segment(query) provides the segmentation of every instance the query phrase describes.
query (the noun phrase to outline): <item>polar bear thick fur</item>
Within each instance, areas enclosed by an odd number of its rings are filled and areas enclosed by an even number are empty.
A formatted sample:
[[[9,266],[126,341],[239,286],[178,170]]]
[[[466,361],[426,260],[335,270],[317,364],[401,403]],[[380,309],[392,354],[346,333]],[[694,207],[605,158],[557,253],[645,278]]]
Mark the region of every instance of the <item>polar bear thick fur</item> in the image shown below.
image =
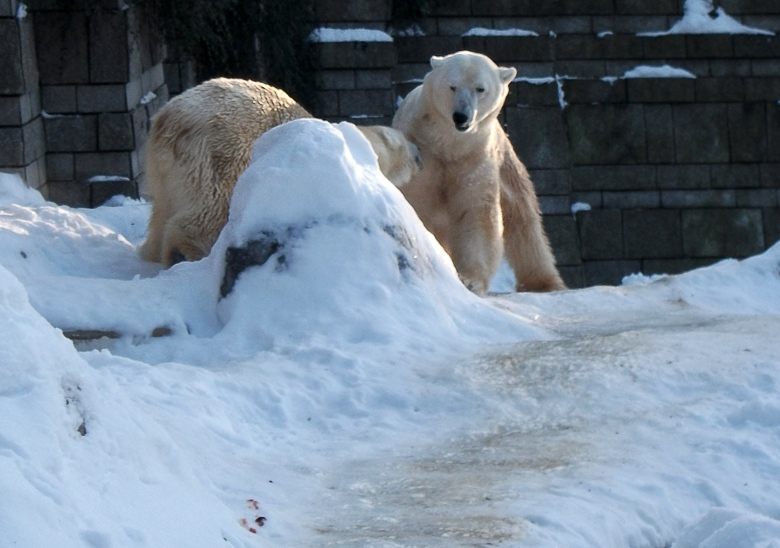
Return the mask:
[[[499,67],[485,55],[462,51],[448,56],[431,58],[432,69],[425,77],[422,84],[409,93],[394,116],[393,125],[422,150],[425,160],[422,170],[401,189],[424,223],[450,255],[462,280],[476,294],[485,294],[504,253],[515,274],[517,291],[545,291],[565,289],[543,227],[537,197],[527,170],[515,153],[497,118],[508,93],[509,85],[516,75],[516,68]]]
[[[266,131],[285,122],[311,116],[307,111],[281,90],[262,83],[246,80],[217,78],[203,83],[186,91],[166,104],[155,117],[146,146],[145,162],[148,194],[153,202],[147,237],[140,249],[140,256],[148,261],[162,262],[166,268],[182,260],[197,260],[208,255],[221,230],[227,222],[231,196],[238,177],[249,166],[253,144]],[[384,126],[359,127],[377,155],[379,168],[387,178],[400,187],[421,169],[419,150],[398,131]]]

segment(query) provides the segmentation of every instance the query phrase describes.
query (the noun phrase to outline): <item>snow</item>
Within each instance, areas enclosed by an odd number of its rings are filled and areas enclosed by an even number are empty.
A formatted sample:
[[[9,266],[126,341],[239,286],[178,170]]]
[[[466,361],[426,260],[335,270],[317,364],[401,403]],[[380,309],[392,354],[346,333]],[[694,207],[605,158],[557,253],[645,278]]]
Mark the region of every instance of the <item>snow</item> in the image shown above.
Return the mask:
[[[482,27],[476,27],[470,29],[465,33],[462,36],[517,36],[538,36],[537,32],[517,28],[501,29],[494,29]]]
[[[521,547],[778,548],[780,536],[780,337],[780,243],[754,258],[731,260],[676,276],[636,276],[629,284],[545,294],[499,294],[479,299],[461,286],[449,259],[377,166],[369,145],[352,125],[299,119],[261,137],[231,205],[231,219],[209,258],[164,270],[137,257],[151,205],[119,197],[96,209],[74,209],[49,203],[14,176],[0,176],[0,517],[4,546],[45,547],[452,547],[491,546]],[[266,263],[243,271],[227,298],[219,299],[226,249],[263,237],[275,237],[281,245]],[[96,329],[122,336],[72,344],[62,332]],[[171,335],[151,336],[153,329],[165,326]]]
[[[774,35],[771,31],[743,25],[725,12],[721,6],[715,9],[712,0],[685,0],[683,17],[672,26],[668,31],[640,33],[639,36],[660,36],[672,34],[751,34]]]
[[[656,66],[641,65],[625,72],[621,77],[625,79],[638,78],[687,78],[696,79],[695,75],[686,70],[668,65]]]
[[[393,42],[392,36],[385,32],[377,30],[360,28],[346,29],[324,27],[315,29],[310,35],[309,40],[313,42]]]

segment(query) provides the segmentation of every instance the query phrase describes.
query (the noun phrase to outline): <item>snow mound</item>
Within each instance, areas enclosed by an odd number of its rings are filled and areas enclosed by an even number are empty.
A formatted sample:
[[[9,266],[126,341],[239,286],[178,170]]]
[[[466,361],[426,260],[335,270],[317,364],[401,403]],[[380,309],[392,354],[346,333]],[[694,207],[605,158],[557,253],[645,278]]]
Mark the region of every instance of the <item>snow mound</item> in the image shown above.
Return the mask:
[[[684,16],[667,31],[661,32],[640,33],[639,36],[661,36],[671,34],[750,34],[775,35],[772,31],[747,26],[739,22],[725,12],[721,7],[715,8],[711,0],[686,0],[684,6]]]
[[[260,333],[266,338],[298,339],[313,336],[359,341],[390,342],[399,332],[429,332],[443,328],[452,336],[480,316],[500,329],[518,325],[515,320],[475,296],[462,285],[449,257],[426,229],[401,193],[380,173],[373,150],[355,126],[349,123],[333,124],[309,119],[290,122],[268,132],[255,143],[252,163],[238,180],[231,203],[230,218],[210,257],[214,262],[214,287],[220,287],[223,297],[217,310],[227,329]]]

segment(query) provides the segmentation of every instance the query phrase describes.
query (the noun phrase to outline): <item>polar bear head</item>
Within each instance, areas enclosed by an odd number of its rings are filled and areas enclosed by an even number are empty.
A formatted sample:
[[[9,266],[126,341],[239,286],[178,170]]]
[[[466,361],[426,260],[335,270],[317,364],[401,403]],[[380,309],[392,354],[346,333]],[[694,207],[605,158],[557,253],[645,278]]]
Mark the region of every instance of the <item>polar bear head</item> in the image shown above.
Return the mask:
[[[408,140],[400,131],[386,126],[376,125],[372,126],[357,126],[369,143],[376,154],[380,171],[395,185],[400,187],[407,183],[410,179],[422,169],[422,160],[419,148]]]
[[[433,56],[430,61],[433,70],[426,75],[423,86],[433,95],[433,103],[440,114],[451,120],[457,130],[463,132],[475,131],[480,122],[496,116],[502,107],[508,92],[509,83],[515,78],[517,71],[514,67],[499,67],[487,56],[467,51],[462,51],[443,57]]]

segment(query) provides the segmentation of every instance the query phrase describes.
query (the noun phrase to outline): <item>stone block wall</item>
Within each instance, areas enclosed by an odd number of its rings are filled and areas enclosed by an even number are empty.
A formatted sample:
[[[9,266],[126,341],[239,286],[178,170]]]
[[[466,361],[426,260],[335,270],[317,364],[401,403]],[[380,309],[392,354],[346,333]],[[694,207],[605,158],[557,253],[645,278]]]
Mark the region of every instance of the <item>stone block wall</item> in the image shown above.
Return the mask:
[[[32,21],[26,15],[25,8],[15,0],[0,0],[0,57],[3,67],[0,71],[0,165],[4,171],[19,174],[31,188],[41,188],[45,183],[45,145],[43,124],[40,114],[39,74],[35,60],[35,42]]]
[[[561,272],[571,287],[617,283],[629,273],[676,273],[729,257],[744,257],[761,252],[780,238],[780,37],[748,34],[651,35],[668,30],[682,16],[684,0],[641,2],[630,0],[600,0],[512,1],[444,0],[432,16],[417,23],[417,29],[393,29],[385,20],[356,17],[360,9],[320,11],[322,27],[386,29],[392,36],[397,62],[388,68],[393,82],[392,104],[418,84],[429,69],[429,57],[466,49],[487,54],[499,64],[518,68],[518,79],[512,84],[501,120],[518,154],[531,171]],[[780,0],[722,0],[717,4],[743,24],[780,32]],[[339,108],[316,113],[331,120],[349,118],[359,124],[366,115],[386,117],[387,102],[361,111],[358,103],[343,95]],[[657,67],[668,65],[690,72],[691,78],[622,78],[627,71],[641,65]],[[340,71],[346,72],[366,62],[353,53],[365,47],[356,42],[332,46],[342,48]],[[473,28],[529,30],[536,36],[468,35]],[[330,68],[322,65],[321,94],[337,92],[328,75]],[[360,96],[354,79],[348,79],[353,95]]]
[[[0,93],[0,141],[9,145],[0,147],[0,164],[3,170],[20,173],[29,186],[40,189],[47,198],[59,203],[77,206],[95,206],[118,193],[137,197],[143,178],[141,157],[151,117],[168,98],[162,63],[165,47],[155,38],[140,8],[126,5],[123,0],[104,0],[88,11],[78,2],[71,4],[54,0],[37,0],[23,4],[15,0],[3,0],[0,4],[0,25],[4,26],[0,36],[0,56],[11,55],[13,71],[3,72]]]

